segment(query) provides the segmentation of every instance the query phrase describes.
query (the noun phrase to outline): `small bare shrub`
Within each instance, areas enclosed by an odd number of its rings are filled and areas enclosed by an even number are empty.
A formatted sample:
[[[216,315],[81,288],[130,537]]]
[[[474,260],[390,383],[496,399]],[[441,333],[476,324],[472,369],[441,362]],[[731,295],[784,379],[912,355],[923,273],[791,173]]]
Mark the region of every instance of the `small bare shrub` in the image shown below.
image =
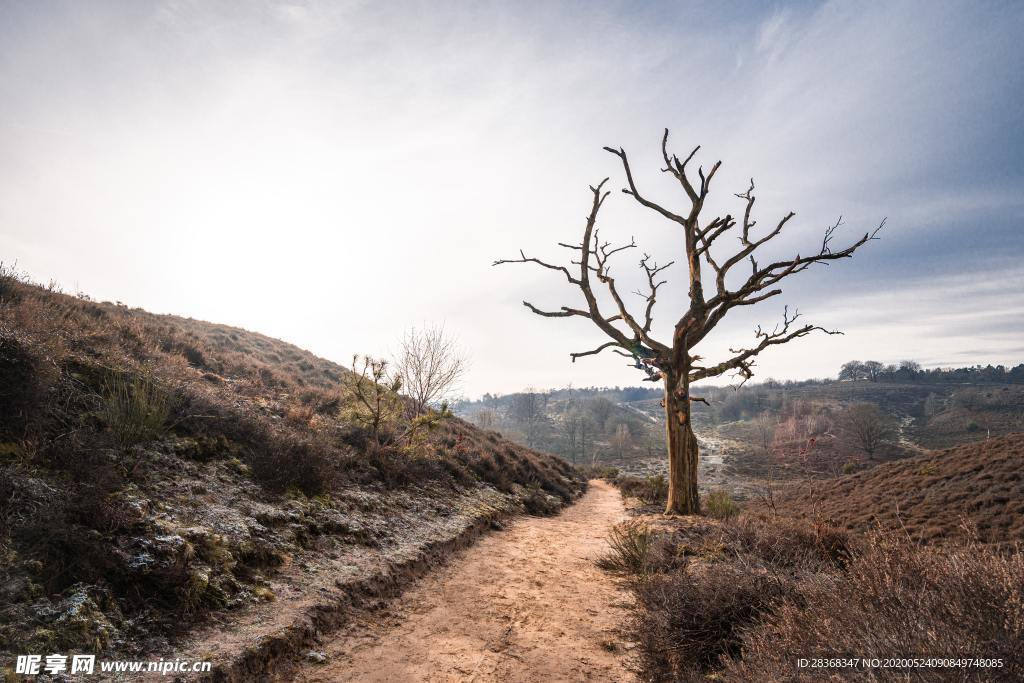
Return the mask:
[[[414,328],[406,332],[401,343],[401,349],[395,360],[396,375],[401,378],[402,387],[412,401],[413,417],[426,413],[428,407],[443,403],[457,387],[468,368],[466,356],[453,337],[447,334],[442,326],[427,326],[420,329]]]
[[[886,444],[897,436],[893,419],[874,404],[864,403],[859,403],[848,407],[841,417],[840,429],[849,441],[871,458]]]

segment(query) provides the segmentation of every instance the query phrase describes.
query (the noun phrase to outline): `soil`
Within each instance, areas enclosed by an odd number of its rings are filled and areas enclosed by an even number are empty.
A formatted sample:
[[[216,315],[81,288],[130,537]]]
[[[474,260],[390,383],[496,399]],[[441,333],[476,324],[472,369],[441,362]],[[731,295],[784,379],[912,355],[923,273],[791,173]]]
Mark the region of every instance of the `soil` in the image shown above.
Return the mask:
[[[618,629],[630,606],[629,596],[593,563],[605,550],[609,528],[626,517],[620,493],[606,482],[595,480],[581,500],[555,518],[523,517],[511,522],[506,530],[486,536],[443,569],[430,574],[389,605],[350,623],[310,656],[293,680],[310,682],[359,681],[636,681],[627,666],[633,644],[623,641]]]

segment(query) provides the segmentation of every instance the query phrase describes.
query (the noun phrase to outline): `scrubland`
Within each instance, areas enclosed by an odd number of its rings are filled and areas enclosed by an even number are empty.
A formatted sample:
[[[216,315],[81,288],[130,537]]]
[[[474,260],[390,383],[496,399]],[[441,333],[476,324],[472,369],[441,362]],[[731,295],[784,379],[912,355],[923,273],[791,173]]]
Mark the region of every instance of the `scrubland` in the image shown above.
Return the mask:
[[[411,559],[419,549],[446,542],[474,526],[517,511],[550,514],[575,498],[586,484],[565,461],[521,447],[451,416],[435,414],[412,438],[412,416],[401,409],[376,437],[347,413],[351,371],[286,343],[240,329],[99,302],[34,285],[6,268],[0,275],[0,646],[7,653],[84,651],[106,653],[167,652],[196,628],[237,619],[272,602],[280,613],[315,573],[344,568],[356,579],[386,570],[393,558]]]
[[[705,518],[669,519],[656,514],[664,497],[660,479],[614,475],[624,494],[634,501],[634,518],[613,530],[602,567],[620,577],[632,590],[637,602],[625,630],[639,645],[639,664],[647,680],[808,681],[830,676],[837,680],[1014,681],[1024,678],[1024,556],[1020,553],[1024,459],[1024,435],[1013,435],[884,464],[822,485],[780,490],[776,498],[747,501],[741,508],[723,491],[705,497]],[[816,669],[798,667],[799,659],[924,657],[1000,660],[1000,666],[954,668],[900,667],[855,670],[838,664]]]

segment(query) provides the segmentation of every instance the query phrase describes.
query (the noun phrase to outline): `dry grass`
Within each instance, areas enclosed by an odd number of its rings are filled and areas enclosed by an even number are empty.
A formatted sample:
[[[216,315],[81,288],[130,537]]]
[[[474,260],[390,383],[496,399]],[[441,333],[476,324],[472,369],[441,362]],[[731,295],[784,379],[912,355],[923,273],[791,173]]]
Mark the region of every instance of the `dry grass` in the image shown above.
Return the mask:
[[[646,575],[652,562],[655,534],[644,523],[633,520],[615,526],[609,534],[609,551],[599,558],[597,562],[598,566],[607,571],[629,574]]]
[[[717,519],[729,519],[738,515],[740,511],[739,505],[733,500],[728,492],[720,489],[716,489],[705,495],[702,502],[702,506],[708,516]]]
[[[947,680],[1016,681],[1024,680],[1024,556],[1018,553],[1003,555],[987,547],[971,545],[940,549],[922,548],[897,535],[871,537],[845,572],[820,576],[801,585],[799,599],[783,602],[769,617],[747,629],[742,636],[742,658],[732,658],[725,666],[723,679],[749,681],[813,679],[805,672],[798,672],[794,664],[799,657],[826,657],[849,653],[861,657],[885,659],[896,656],[986,658],[1003,660],[999,668],[933,671],[925,670],[880,672],[880,680]],[[845,669],[825,669],[815,672],[815,677],[849,675]]]
[[[647,681],[721,680],[726,681],[806,681],[832,676],[845,681],[852,673],[848,670],[799,670],[797,658],[856,656],[881,659],[900,656],[978,657],[1003,660],[1001,669],[875,671],[875,680],[1020,680],[1024,672],[1024,555],[972,543],[936,548],[915,544],[904,533],[878,532],[860,537],[823,525],[777,517],[761,517],[744,514],[723,524],[693,519],[658,523],[654,532],[637,520],[616,530],[612,537],[612,551],[601,565],[626,577],[636,597],[636,607],[627,626],[629,637],[639,643],[638,654]]]
[[[133,375],[129,374],[112,373],[103,383],[101,417],[106,423],[122,449],[154,440],[165,431],[172,406],[170,395],[146,374]]]
[[[985,543],[1007,544],[1024,541],[1024,434],[1014,434],[886,464],[832,481],[818,482],[782,497],[777,506],[781,513],[824,521],[853,530],[867,531],[877,527],[906,531],[916,540],[931,544],[973,538]]]

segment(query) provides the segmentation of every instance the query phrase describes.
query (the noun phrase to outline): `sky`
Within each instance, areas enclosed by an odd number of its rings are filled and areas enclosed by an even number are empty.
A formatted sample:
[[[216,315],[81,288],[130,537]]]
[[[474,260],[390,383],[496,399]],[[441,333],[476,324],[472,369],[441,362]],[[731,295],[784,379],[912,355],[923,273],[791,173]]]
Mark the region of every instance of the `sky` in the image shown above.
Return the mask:
[[[750,344],[756,324],[773,327],[788,304],[808,320],[846,333],[808,337],[761,354],[758,378],[832,377],[847,359],[918,360],[927,367],[1024,361],[1024,3],[1014,2],[473,2],[288,2],[0,0],[0,258],[39,280],[128,305],[244,327],[283,339],[343,364],[355,353],[389,355],[407,328],[439,323],[458,338],[472,364],[461,390],[466,396],[560,386],[633,385],[643,378],[612,353],[570,363],[569,352],[593,348],[606,339],[586,319],[540,319],[521,306],[525,298],[543,309],[580,304],[581,296],[557,273],[523,265],[492,267],[493,260],[526,254],[554,261],[569,255],[555,243],[579,241],[590,200],[589,186],[610,176],[611,194],[598,222],[609,241],[635,241],[662,262],[680,258],[680,232],[622,194],[621,166],[602,146],[624,147],[644,193],[682,211],[686,198],[660,168],[660,138],[665,127],[680,154],[699,144],[698,164],[723,162],[705,212],[736,212],[750,178],[755,177],[759,225],[772,225],[790,209],[797,214],[768,256],[813,252],[825,226],[843,216],[836,243],[854,239],[887,218],[884,232],[854,257],[788,279],[782,295],[726,319],[697,351],[708,360],[726,359],[728,348]],[[679,264],[668,270],[653,329],[664,341],[686,305],[686,276]],[[613,269],[625,290],[638,274],[636,252],[622,252]]]

